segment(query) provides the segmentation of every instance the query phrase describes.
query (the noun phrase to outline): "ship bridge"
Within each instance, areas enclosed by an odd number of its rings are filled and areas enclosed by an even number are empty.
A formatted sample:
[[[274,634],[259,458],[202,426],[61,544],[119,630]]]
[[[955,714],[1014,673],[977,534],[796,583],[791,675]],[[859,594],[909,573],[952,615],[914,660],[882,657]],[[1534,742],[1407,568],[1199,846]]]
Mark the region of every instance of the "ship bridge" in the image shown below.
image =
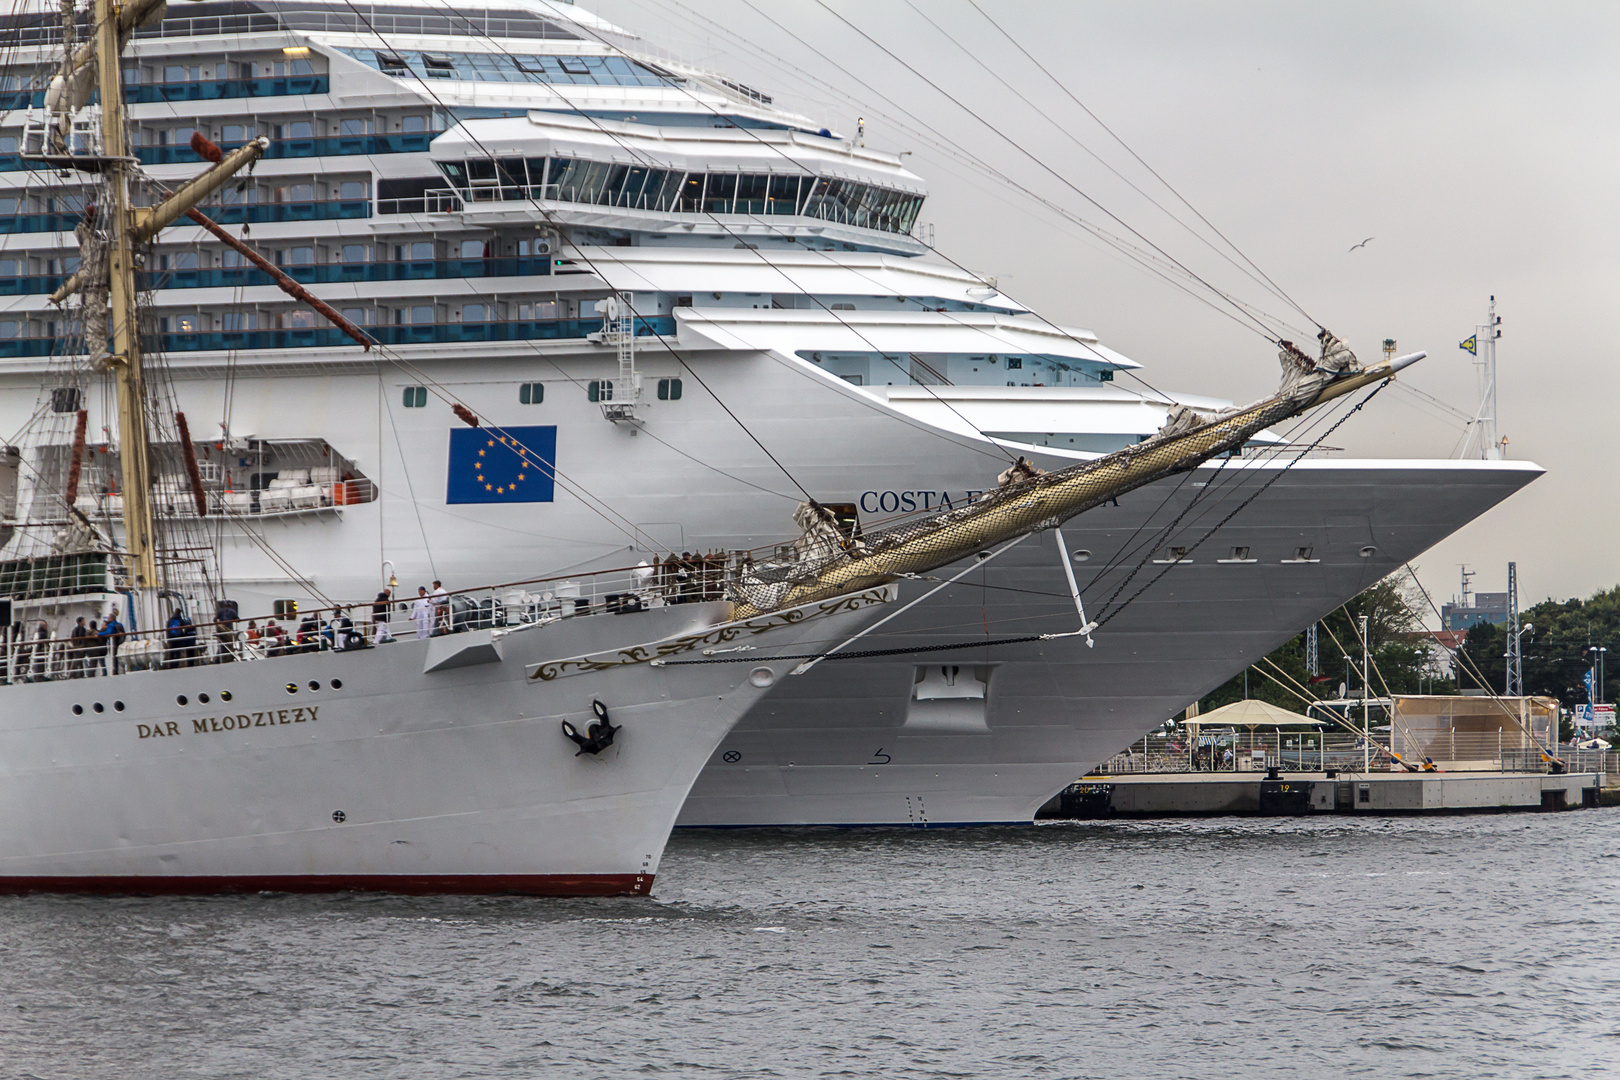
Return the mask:
[[[786,129],[718,128],[637,123],[536,110],[523,117],[467,120],[433,140],[431,154],[448,186],[426,193],[427,210],[461,214],[467,222],[485,225],[546,219],[560,225],[613,230],[648,238],[745,243],[764,237],[792,238],[813,246],[833,246],[916,255],[927,248],[910,234],[927,193],[923,181],[900,165],[900,159],[823,134]]]

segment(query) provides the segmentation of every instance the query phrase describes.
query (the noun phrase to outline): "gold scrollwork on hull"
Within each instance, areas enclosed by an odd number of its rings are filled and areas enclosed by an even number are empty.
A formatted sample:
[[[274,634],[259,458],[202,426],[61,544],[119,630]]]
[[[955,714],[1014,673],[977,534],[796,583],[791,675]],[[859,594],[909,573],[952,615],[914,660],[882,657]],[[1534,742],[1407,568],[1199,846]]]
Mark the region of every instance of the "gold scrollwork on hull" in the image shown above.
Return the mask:
[[[879,587],[850,595],[715,627],[707,631],[603,653],[539,663],[528,669],[529,681],[552,681],[566,676],[603,671],[662,660],[718,645],[760,636],[785,627],[836,614],[855,611],[890,601],[895,595],[891,587]]]

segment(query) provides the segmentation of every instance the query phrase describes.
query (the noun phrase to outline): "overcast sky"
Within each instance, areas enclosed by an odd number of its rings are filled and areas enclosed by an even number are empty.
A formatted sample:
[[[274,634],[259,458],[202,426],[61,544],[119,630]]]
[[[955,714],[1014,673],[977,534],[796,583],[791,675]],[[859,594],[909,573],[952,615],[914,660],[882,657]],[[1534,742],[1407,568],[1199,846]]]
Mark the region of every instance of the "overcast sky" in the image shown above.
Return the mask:
[[[1086,3],[1073,0],[978,0],[1017,46],[963,0],[716,0],[588,0],[585,5],[677,56],[731,73],[842,133],[866,117],[868,145],[903,152],[932,190],[921,219],[935,224],[938,249],[1052,319],[1095,329],[1105,343],[1140,361],[1154,386],[1249,401],[1276,388],[1275,350],[1261,337],[1139,268],[1057,214],[939,148],[947,140],[1072,213],[1123,232],[1075,187],[1170,254],[1249,303],[1309,325],[1104,170],[1083,146],[1142,186],[1152,179],[1026,57],[1022,45],[1311,315],[1373,361],[1385,336],[1431,355],[1402,381],[1471,414],[1479,401],[1475,369],[1457,343],[1472,334],[1494,292],[1501,318],[1499,418],[1510,456],[1539,462],[1548,475],[1419,560],[1420,574],[1438,601],[1456,593],[1459,562],[1477,569],[1476,589],[1504,589],[1507,560],[1518,560],[1522,603],[1581,595],[1620,583],[1614,559],[1617,270],[1620,162],[1620,6],[1591,3]],[[1407,393],[1387,392],[1332,439],[1349,452],[1381,456],[1453,456],[1462,423]]]

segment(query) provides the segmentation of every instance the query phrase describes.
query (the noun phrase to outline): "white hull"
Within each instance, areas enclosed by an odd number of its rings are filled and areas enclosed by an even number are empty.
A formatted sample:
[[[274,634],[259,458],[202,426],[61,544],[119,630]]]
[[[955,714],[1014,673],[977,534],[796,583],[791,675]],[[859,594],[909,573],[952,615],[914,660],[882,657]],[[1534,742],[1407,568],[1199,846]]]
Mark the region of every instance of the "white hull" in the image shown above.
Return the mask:
[[[492,638],[489,630],[393,643],[369,649],[0,687],[0,891],[179,893],[380,889],[398,892],[515,892],[552,895],[647,893],[670,829],[697,771],[742,711],[793,665],[767,657],[813,636],[858,628],[875,597],[867,595],[795,623],[775,615],[746,624],[762,658],[751,664],[668,667],[613,663],[622,646],[676,638],[680,650],[695,650],[730,608],[716,602],[674,605],[640,613],[567,619]],[[623,729],[600,756],[580,755],[559,728],[564,719],[585,730],[596,698]],[[533,668],[544,661],[609,652],[601,668],[542,680]]]
[[[680,826],[966,824],[1028,821],[1052,795],[1238,671],[1540,474],[1523,463],[1367,463],[1309,462],[1286,474],[1232,522],[1230,538],[1216,534],[1184,564],[1146,563],[1125,595],[1164,570],[1166,576],[1097,632],[1093,649],[1078,638],[823,664],[778,689],[753,708],[711,758],[681,813]],[[1073,629],[1079,624],[1066,592],[1053,533],[1043,533],[860,641],[860,649],[923,647],[985,636],[1008,637]],[[1072,520],[1062,528],[1068,548],[1091,550],[1093,559],[1077,567],[1082,584],[1131,537],[1146,511],[1159,506],[1169,485],[1157,485]],[[943,711],[913,697],[917,672],[947,665],[989,667],[986,697]],[[1085,591],[1093,612],[1142,557],[1138,555]],[[1174,518],[1193,494],[1188,484],[1154,519]],[[1238,542],[1250,546],[1254,562],[1221,562]],[[1311,547],[1314,562],[1282,563],[1299,546]],[[922,591],[909,583],[902,599]]]
[[[1105,628],[1091,652],[1075,641],[996,648],[990,657],[952,654],[826,664],[770,693],[708,762],[681,825],[841,824],[1024,821],[1057,790],[1308,624],[1511,494],[1541,473],[1530,463],[1307,459],[1299,463]],[[397,566],[407,588],[433,576],[460,583],[615,566],[661,555],[659,548],[633,545],[610,522],[559,489],[556,502],[445,506],[447,408],[400,409],[398,374],[255,378],[245,364],[236,407],[241,430],[328,440],[379,482],[379,501],[256,522],[281,555],[330,595],[365,596],[384,558]],[[576,386],[560,380],[544,408],[525,410],[514,401],[513,380],[534,367],[533,357],[430,359],[417,360],[495,424],[555,423],[559,468],[666,550],[731,549],[791,540],[791,487],[712,398],[697,392],[651,412],[641,438],[603,420]],[[979,440],[917,422],[837,379],[767,354],[752,353],[695,362],[722,370],[727,401],[752,403],[749,428],[817,498],[888,511],[891,500],[962,496],[993,483],[998,453]],[[861,642],[864,649],[894,649],[981,637],[1068,630],[1077,625],[1050,534],[1042,534]],[[1118,577],[1090,578],[1128,548],[1127,569],[1171,544],[1190,545],[1287,464],[1284,460],[1207,466],[1185,485],[1168,480],[1081,516],[1065,527],[1070,546],[1094,553],[1077,571],[1089,605],[1106,599]],[[925,736],[904,729],[916,669],[935,659],[995,665],[984,731]],[[273,598],[304,595],[255,545],[228,528],[224,570],[244,616],[268,611]],[[549,349],[559,369],[580,382],[610,372],[607,350]],[[221,385],[203,377],[177,383],[182,406],[203,412]],[[1137,550],[1199,493],[1205,504],[1151,550]],[[18,375],[4,415],[31,408],[36,394]],[[1060,467],[1076,457],[1043,450],[1029,452],[1044,467]],[[1250,546],[1254,563],[1220,564],[1233,546]],[[1126,594],[1166,568],[1149,561]],[[1319,561],[1286,563],[1304,545]]]

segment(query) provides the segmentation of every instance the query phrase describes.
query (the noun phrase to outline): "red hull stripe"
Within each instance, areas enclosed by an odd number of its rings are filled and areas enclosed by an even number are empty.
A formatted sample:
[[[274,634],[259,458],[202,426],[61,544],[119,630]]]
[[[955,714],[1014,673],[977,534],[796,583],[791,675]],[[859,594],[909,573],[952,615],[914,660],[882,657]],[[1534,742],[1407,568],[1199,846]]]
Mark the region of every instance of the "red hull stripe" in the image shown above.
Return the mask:
[[[475,895],[508,894],[552,897],[642,895],[649,893],[654,879],[651,874],[504,875],[300,875],[232,876],[60,876],[0,877],[0,894],[16,895],[34,893],[124,895],[196,895],[267,892],[298,893],[380,892],[410,895]]]

